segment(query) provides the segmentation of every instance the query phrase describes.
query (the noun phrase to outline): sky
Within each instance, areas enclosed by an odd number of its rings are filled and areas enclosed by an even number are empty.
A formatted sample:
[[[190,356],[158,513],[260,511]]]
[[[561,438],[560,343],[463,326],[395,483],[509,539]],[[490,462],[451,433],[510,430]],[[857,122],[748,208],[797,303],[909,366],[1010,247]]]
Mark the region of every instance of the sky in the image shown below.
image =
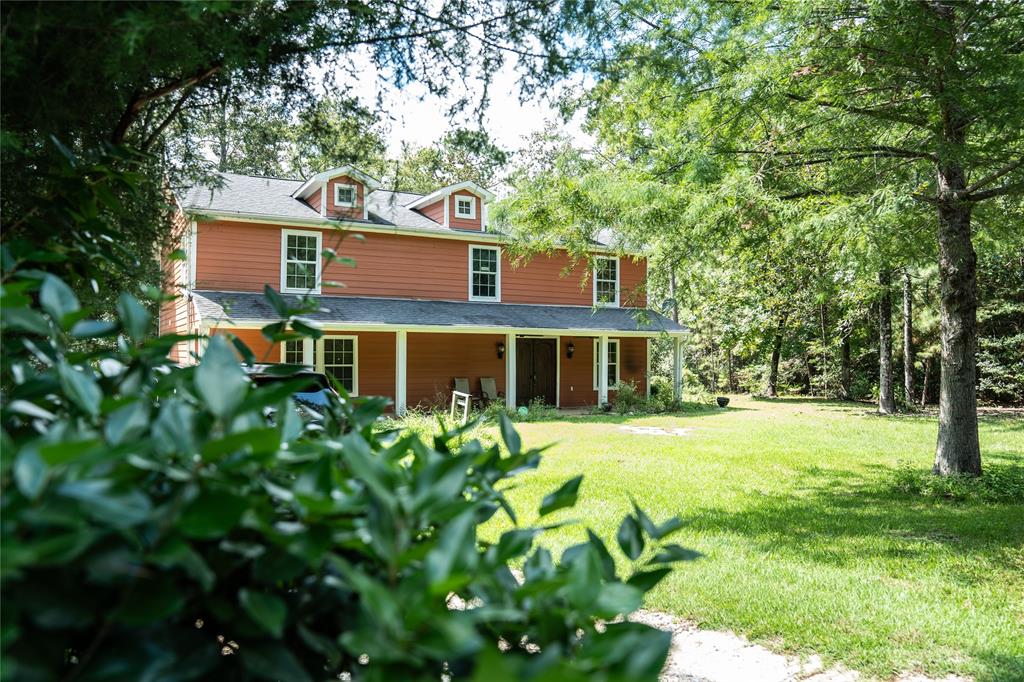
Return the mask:
[[[399,90],[380,77],[369,60],[358,60],[367,77],[361,79],[352,92],[366,103],[374,102],[379,88],[383,91],[384,109],[392,117],[388,139],[388,153],[397,156],[403,142],[411,142],[419,146],[425,146],[437,140],[454,127],[476,128],[477,124],[472,112],[467,112],[451,121],[446,114],[450,103],[463,93],[454,93],[450,100],[444,100],[429,94],[424,86],[414,83]],[[582,130],[582,114],[564,123],[553,102],[545,98],[536,98],[520,104],[514,66],[510,60],[495,74],[489,90],[491,101],[485,115],[484,128],[501,148],[512,151],[521,149],[527,136],[544,128],[547,121],[553,120],[581,146],[589,146],[593,139]]]

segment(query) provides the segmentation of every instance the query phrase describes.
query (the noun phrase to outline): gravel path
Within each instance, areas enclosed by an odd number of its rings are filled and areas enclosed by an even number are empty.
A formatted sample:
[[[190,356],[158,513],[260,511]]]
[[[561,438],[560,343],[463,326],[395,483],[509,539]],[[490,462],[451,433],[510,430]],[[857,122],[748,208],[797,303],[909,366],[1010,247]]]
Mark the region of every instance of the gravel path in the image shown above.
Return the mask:
[[[672,645],[666,665],[661,676],[663,682],[865,682],[869,679],[854,671],[838,666],[826,670],[819,657],[813,656],[803,659],[776,653],[727,631],[698,630],[693,624],[678,619],[668,614],[642,610],[633,614],[629,619],[672,632]],[[970,679],[951,675],[937,679],[911,673],[898,676],[895,682],[970,682]]]

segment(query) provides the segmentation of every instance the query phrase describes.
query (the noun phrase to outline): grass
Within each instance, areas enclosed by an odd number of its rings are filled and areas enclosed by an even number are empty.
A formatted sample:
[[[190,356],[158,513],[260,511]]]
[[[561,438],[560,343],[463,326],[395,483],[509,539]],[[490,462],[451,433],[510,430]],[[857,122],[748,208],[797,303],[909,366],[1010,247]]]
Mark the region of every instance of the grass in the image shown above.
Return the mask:
[[[651,594],[646,606],[697,621],[704,628],[734,630],[775,649],[801,654],[820,653],[825,659],[883,679],[914,670],[937,676],[952,673],[971,675],[980,680],[1024,679],[1024,499],[999,502],[926,498],[902,491],[892,484],[901,460],[921,469],[931,466],[937,429],[934,417],[878,417],[866,406],[811,400],[763,401],[737,396],[727,410],[705,409],[679,416],[624,417],[592,416],[517,425],[527,445],[554,443],[538,470],[520,477],[509,495],[524,524],[532,522],[542,497],[572,475],[586,473],[578,506],[551,519],[578,518],[614,546],[615,531],[633,496],[656,521],[678,513],[689,522],[672,540],[703,552],[707,558],[681,566]],[[1024,418],[982,417],[981,436],[984,463],[1013,473],[1024,467]],[[558,551],[582,539],[583,529],[578,525],[551,531],[542,542]],[[693,428],[686,437],[634,435],[619,428],[627,425]],[[493,523],[484,532],[497,535],[503,522]]]

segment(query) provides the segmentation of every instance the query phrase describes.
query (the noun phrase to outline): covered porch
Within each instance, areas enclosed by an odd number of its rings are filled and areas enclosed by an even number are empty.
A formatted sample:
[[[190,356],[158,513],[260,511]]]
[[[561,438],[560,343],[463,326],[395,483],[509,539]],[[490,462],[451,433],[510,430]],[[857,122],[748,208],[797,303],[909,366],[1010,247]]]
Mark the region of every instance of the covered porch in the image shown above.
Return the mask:
[[[654,312],[633,309],[437,301],[335,296],[320,296],[321,311],[308,316],[325,330],[322,339],[271,345],[260,333],[261,327],[276,321],[272,310],[260,293],[194,292],[194,303],[207,333],[234,333],[250,347],[258,362],[288,362],[305,364],[337,377],[353,395],[382,395],[391,398],[399,415],[411,408],[447,405],[457,378],[468,380],[471,394],[482,394],[481,380],[493,379],[502,400],[511,408],[537,400],[561,408],[581,408],[613,401],[617,387],[629,382],[642,395],[650,392],[650,342],[663,333],[673,338],[674,356],[673,384],[677,397],[681,394],[682,360],[680,341],[683,328]]]

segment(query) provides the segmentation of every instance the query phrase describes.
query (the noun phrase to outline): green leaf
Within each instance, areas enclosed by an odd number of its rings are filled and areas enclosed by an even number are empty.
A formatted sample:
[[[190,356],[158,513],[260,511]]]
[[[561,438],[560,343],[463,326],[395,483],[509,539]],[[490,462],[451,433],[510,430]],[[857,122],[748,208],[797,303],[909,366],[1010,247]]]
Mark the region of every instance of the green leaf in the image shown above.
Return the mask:
[[[631,560],[636,560],[642,552],[644,547],[644,541],[639,524],[635,518],[631,515],[627,515],[623,520],[617,532],[617,541],[624,554]]]
[[[639,587],[619,582],[611,582],[603,585],[598,595],[594,608],[597,616],[604,618],[612,618],[618,615],[623,615],[631,613],[640,607],[644,593]]]
[[[108,441],[113,445],[117,445],[135,439],[145,431],[149,423],[148,403],[140,400],[121,407],[110,414],[104,429],[104,433]]]
[[[57,489],[61,495],[80,501],[83,511],[91,518],[117,528],[127,528],[148,520],[152,509],[149,498],[139,489],[132,489],[125,492],[114,492],[112,482],[104,479],[94,479],[64,483]]]
[[[170,576],[161,576],[151,580],[142,580],[133,590],[129,599],[125,600],[113,617],[119,622],[129,625],[144,625],[163,620],[180,610],[185,605],[185,595],[179,589]]]
[[[240,602],[248,615],[267,632],[278,638],[282,635],[287,613],[287,607],[283,600],[272,594],[257,592],[243,588],[239,593]]]
[[[677,516],[670,518],[661,525],[656,525],[650,518],[637,504],[634,499],[632,503],[634,510],[642,528],[649,537],[655,540],[660,540],[684,526],[681,518]]]
[[[52,332],[45,318],[37,311],[25,308],[4,308],[3,313],[0,317],[0,324],[6,329],[21,331],[46,336]]]
[[[118,315],[125,330],[133,341],[138,342],[144,339],[149,331],[151,315],[136,298],[126,293],[122,293],[118,298],[117,307]]]
[[[36,500],[44,489],[48,475],[49,469],[36,448],[32,447],[24,447],[15,458],[13,470],[15,482],[20,492],[27,498],[31,500]]]
[[[74,324],[70,332],[71,336],[79,339],[108,337],[116,334],[120,328],[119,324],[113,321],[95,320],[80,320]]]
[[[671,568],[665,567],[646,571],[634,573],[627,582],[630,585],[637,587],[645,592],[649,591],[655,587],[659,582],[671,572]]]
[[[503,412],[499,414],[499,425],[502,438],[511,456],[519,455],[522,447],[520,437],[510,419]]]
[[[425,571],[433,593],[448,592],[448,581],[455,569],[472,563],[476,556],[476,510],[471,506],[443,526],[439,532],[437,542],[425,558]]]
[[[204,491],[186,507],[178,524],[178,529],[188,537],[207,539],[219,538],[224,535],[236,525],[247,507],[246,499],[223,492]]]
[[[587,609],[591,606],[600,593],[602,585],[602,567],[598,553],[589,543],[582,546],[582,550],[574,554],[568,573],[569,581],[565,588],[567,598],[573,606],[580,610]]]
[[[557,490],[545,496],[540,507],[539,515],[544,516],[560,509],[575,506],[577,501],[579,488],[580,484],[583,479],[583,475],[579,475],[567,481]]]
[[[704,555],[697,551],[685,548],[677,544],[670,544],[662,548],[649,563],[669,563],[681,561],[691,561],[700,558]]]
[[[65,394],[72,403],[84,412],[94,417],[98,415],[102,398],[102,393],[97,383],[91,374],[80,371],[72,367],[62,360],[57,366],[58,374]]]
[[[246,669],[253,675],[261,679],[280,680],[291,682],[312,682],[312,679],[292,652],[283,644],[271,641],[249,643],[239,654]]]
[[[275,313],[280,318],[289,318],[289,305],[281,295],[268,284],[265,284],[263,292],[266,299]]]
[[[47,274],[40,289],[40,305],[56,322],[60,323],[66,315],[80,310],[80,305],[77,297],[69,286],[61,279],[53,275]]]
[[[210,339],[201,361],[195,373],[195,382],[197,390],[204,399],[211,412],[219,417],[224,417],[232,413],[245,397],[249,383],[238,361],[237,357],[231,350],[226,340],[220,335],[213,335]]]

